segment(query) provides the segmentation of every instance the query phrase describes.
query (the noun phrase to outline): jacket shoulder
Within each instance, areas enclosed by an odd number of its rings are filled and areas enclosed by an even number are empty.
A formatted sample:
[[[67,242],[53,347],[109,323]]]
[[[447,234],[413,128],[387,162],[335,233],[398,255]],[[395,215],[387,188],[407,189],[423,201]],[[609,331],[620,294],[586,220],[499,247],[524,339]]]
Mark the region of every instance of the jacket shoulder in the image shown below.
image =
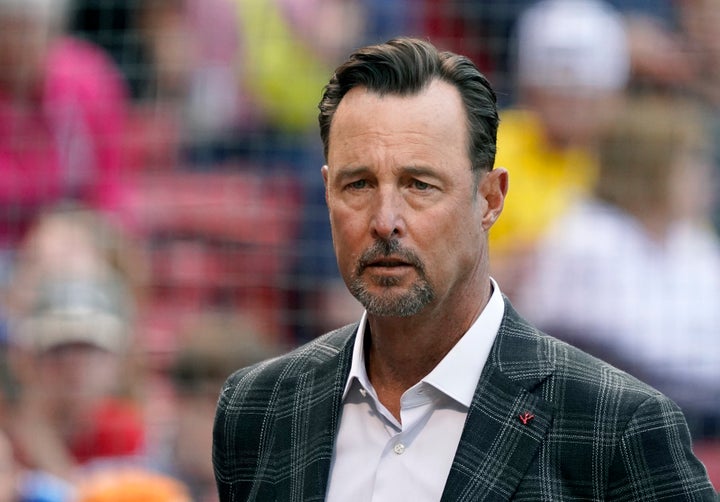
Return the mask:
[[[284,355],[238,370],[228,378],[222,388],[217,405],[213,433],[213,461],[216,481],[221,500],[275,500],[274,485],[278,475],[277,465],[268,462],[279,431],[277,421],[293,415],[296,403],[293,399],[288,399],[288,389],[293,388],[293,383],[314,372],[329,375],[333,378],[341,374],[345,358],[343,351],[349,350],[358,325],[348,325],[318,338]]]
[[[578,387],[594,387],[598,385],[606,385],[615,389],[619,392],[636,395],[637,399],[644,400],[650,397],[655,397],[663,395],[659,391],[637,378],[605,361],[586,352],[566,342],[545,334],[541,333],[544,349],[552,357],[556,370],[557,376],[573,381]]]
[[[234,401],[242,398],[243,393],[250,392],[262,394],[267,393],[277,386],[281,381],[298,376],[325,364],[338,355],[350,342],[357,330],[357,324],[351,324],[325,334],[287,353],[238,370],[228,377],[221,390],[220,405],[226,400]]]
[[[527,473],[520,500],[538,500],[538,485],[550,489],[548,499],[588,499],[648,501],[653,500],[714,500],[714,493],[704,468],[692,452],[692,443],[682,411],[672,400],[648,384],[570,344],[540,332],[509,308],[495,355],[495,361],[505,376],[550,406],[552,419],[536,460]],[[544,462],[551,459],[554,464],[551,470]],[[553,472],[562,472],[561,479],[555,478]]]
[[[529,390],[549,377],[553,388],[557,388],[560,383],[563,396],[568,392],[586,394],[600,391],[606,396],[622,396],[629,406],[636,406],[650,397],[664,397],[659,391],[631,375],[565,341],[558,339],[540,331],[520,316],[513,308],[508,307],[503,321],[502,332],[495,355],[497,363],[506,375]],[[551,393],[545,397],[552,397]]]

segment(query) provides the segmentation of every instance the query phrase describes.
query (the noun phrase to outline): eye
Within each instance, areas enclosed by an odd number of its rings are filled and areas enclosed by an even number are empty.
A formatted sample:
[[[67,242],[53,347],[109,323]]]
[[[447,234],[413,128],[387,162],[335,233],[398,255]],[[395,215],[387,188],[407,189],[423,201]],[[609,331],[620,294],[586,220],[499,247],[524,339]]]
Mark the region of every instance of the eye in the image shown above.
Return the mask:
[[[412,180],[412,187],[415,189],[422,191],[429,190],[432,186],[428,183],[424,182],[420,180],[416,179]]]
[[[368,185],[367,181],[364,179],[360,179],[347,184],[347,188],[355,190],[365,189]]]

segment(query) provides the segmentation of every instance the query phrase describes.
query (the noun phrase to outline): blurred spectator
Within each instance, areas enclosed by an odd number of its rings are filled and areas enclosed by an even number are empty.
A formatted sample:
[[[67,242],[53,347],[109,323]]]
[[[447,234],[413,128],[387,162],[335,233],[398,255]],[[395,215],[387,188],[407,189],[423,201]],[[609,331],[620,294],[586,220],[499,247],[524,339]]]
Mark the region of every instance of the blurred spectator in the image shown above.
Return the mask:
[[[720,109],[720,56],[720,40],[717,34],[717,27],[720,20],[720,6],[713,0],[684,0],[679,2],[681,14],[683,32],[686,42],[686,55],[693,63],[695,73],[692,87],[717,109]]]
[[[720,38],[717,34],[717,28],[720,24],[720,5],[714,0],[684,0],[678,3],[681,11],[682,29],[686,45],[686,56],[692,63],[694,70],[693,77],[689,85],[683,86],[685,90],[689,90],[705,101],[711,124],[715,177],[714,182],[715,194],[720,194]],[[720,196],[716,195],[713,216],[716,230],[720,233]]]
[[[514,288],[527,268],[526,260],[534,245],[553,220],[563,213],[574,198],[591,190],[596,174],[594,152],[598,135],[612,118],[621,103],[629,73],[629,57],[623,21],[619,14],[600,0],[543,0],[524,12],[519,20],[517,32],[517,81],[520,99],[517,108],[504,110],[501,114],[496,165],[509,169],[511,188],[502,216],[490,233],[494,254],[491,260],[494,275],[503,282],[505,292],[512,297]]]
[[[137,303],[142,287],[138,272],[142,271],[142,260],[136,260],[127,249],[130,244],[110,221],[100,213],[75,209],[61,209],[41,215],[19,248],[18,263],[5,299],[9,320],[9,365],[17,387],[9,397],[6,423],[21,461],[27,468],[69,479],[73,477],[78,467],[110,458],[133,459],[144,452],[144,424],[141,411],[132,394],[129,366],[134,340],[134,325]]]
[[[170,375],[177,399],[174,417],[175,424],[165,458],[158,459],[161,466],[188,485],[196,502],[210,502],[218,499],[211,458],[212,451],[212,430],[218,393],[226,377],[237,369],[280,354],[288,347],[267,340],[250,320],[230,312],[215,311],[200,314],[190,319],[181,330],[178,349],[169,368]]]
[[[692,64],[686,53],[682,36],[676,24],[663,23],[659,18],[642,12],[635,12],[631,11],[625,15],[625,20],[628,37],[628,45],[631,57],[631,75],[630,88],[649,89],[676,88],[689,85],[693,79],[693,71]]]
[[[140,408],[124,395],[123,382],[124,356],[128,348],[129,339],[127,314],[117,283],[70,279],[41,284],[34,308],[19,320],[13,330],[11,361],[19,386],[18,398],[10,411],[10,432],[18,448],[20,458],[26,466],[72,480],[77,467],[96,461],[115,459],[132,459],[144,452],[144,426]]]
[[[80,200],[94,207],[112,212],[118,208],[123,196],[122,179],[124,130],[126,110],[126,88],[119,73],[104,52],[86,42],[63,36],[67,0],[0,0],[0,172],[0,281],[4,282],[12,267],[14,248],[32,223],[40,210],[63,199]]]
[[[61,204],[43,210],[32,223],[22,242],[17,247],[17,263],[11,278],[11,288],[5,293],[5,307],[16,315],[28,310],[35,301],[33,296],[38,290],[37,285],[43,281],[70,278],[80,280],[119,281],[126,287],[135,307],[141,306],[145,296],[149,272],[144,251],[137,242],[119,225],[105,214],[77,204]]]
[[[540,327],[610,361],[641,378],[676,400],[682,406],[695,439],[720,433],[720,339],[717,335],[720,322],[720,242],[708,222],[709,178],[711,171],[708,153],[709,143],[696,104],[678,99],[644,97],[631,101],[601,143],[599,181],[594,196],[579,200],[566,214],[556,221],[538,248],[530,275],[516,301],[520,311]]]
[[[241,137],[242,127],[262,128],[260,107],[249,98],[239,78],[240,65],[238,24],[232,0],[163,0],[146,2],[138,9],[139,34],[152,65],[152,92],[149,113],[166,114],[174,123],[177,143],[175,147],[184,150],[189,158],[177,157],[175,167],[187,167],[188,163],[200,162],[204,164],[223,163],[236,135]]]
[[[487,75],[498,91],[499,104],[504,107],[514,105],[517,98],[513,80],[514,66],[515,33],[518,16],[539,0],[425,0],[427,33],[433,40],[450,49],[470,56]],[[613,6],[624,17],[629,40],[629,47],[633,78],[667,84],[669,80],[687,82],[689,68],[677,32],[679,2],[672,0],[608,0],[608,4]]]
[[[180,162],[180,167],[196,169],[241,168],[260,162],[265,170],[301,164],[306,155],[307,137],[316,115],[314,104],[317,84],[332,67],[333,55],[355,42],[364,18],[352,0],[171,0],[149,3],[140,10],[142,36],[155,70],[155,99],[175,109],[180,143],[185,155]]]
[[[362,40],[364,30],[365,15],[360,2],[349,0],[236,0],[242,37],[243,61],[247,69],[246,76],[249,89],[261,102],[273,122],[287,131],[308,131],[315,123],[317,112],[314,106],[318,99],[318,84],[322,87],[327,74],[345,51]]]

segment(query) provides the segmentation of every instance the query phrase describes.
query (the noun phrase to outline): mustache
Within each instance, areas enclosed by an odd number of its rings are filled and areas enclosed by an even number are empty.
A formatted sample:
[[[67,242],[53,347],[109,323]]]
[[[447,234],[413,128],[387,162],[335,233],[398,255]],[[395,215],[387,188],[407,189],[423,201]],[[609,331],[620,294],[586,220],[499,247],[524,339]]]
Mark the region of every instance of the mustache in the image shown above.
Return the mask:
[[[411,265],[423,273],[425,269],[423,263],[415,253],[408,249],[401,247],[399,241],[395,240],[377,240],[370,248],[364,251],[358,260],[357,269],[357,275],[359,275],[372,263],[391,256],[395,257]]]

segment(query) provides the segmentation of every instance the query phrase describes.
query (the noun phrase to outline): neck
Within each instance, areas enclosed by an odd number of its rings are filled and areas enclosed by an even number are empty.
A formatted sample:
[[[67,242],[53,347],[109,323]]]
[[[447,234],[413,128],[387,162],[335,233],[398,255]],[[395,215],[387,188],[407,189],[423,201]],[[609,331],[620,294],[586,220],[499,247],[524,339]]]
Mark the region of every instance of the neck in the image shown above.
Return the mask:
[[[368,375],[381,401],[399,421],[400,398],[404,392],[430,373],[464,335],[485,307],[490,297],[491,288],[488,280],[487,286],[476,294],[447,300],[444,307],[436,306],[429,306],[421,313],[409,318],[368,316],[368,325],[370,332],[366,339],[366,361]],[[453,309],[447,309],[447,305],[452,305]],[[468,298],[477,298],[470,302]]]

